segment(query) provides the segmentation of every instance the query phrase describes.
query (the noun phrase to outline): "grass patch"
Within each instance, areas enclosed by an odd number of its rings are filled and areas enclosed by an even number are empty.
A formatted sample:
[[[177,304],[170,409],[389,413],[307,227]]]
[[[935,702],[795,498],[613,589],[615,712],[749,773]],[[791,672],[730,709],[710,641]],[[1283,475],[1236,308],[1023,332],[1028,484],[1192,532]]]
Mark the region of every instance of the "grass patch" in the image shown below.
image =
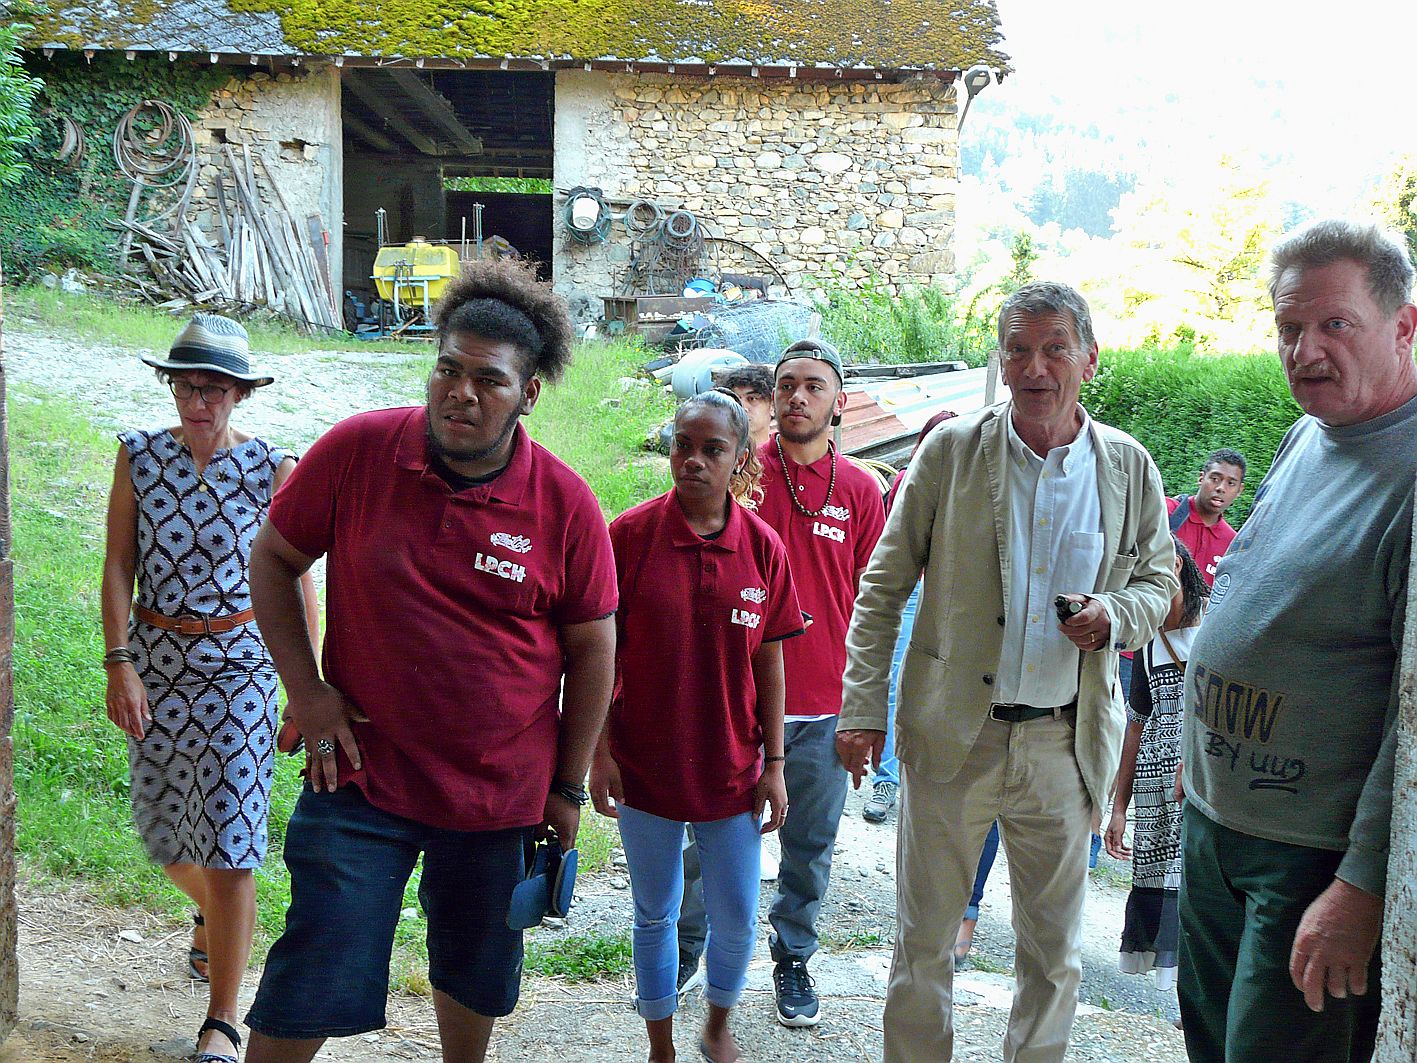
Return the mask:
[[[835,932],[828,928],[824,930],[820,936],[821,945],[831,951],[846,952],[875,948],[889,947],[892,943],[889,938],[875,931],[867,931]]]
[[[538,940],[539,934],[533,933],[527,944],[524,968],[527,972],[574,982],[594,981],[608,977],[623,977],[632,971],[632,948],[629,930],[613,934],[594,933],[562,937],[544,942]]]
[[[1007,976],[1013,976],[1013,969],[1007,964],[996,960],[977,950],[972,951],[968,959],[969,966],[973,969],[981,972]]]
[[[12,325],[17,322],[27,326],[35,324],[83,339],[87,343],[99,342],[132,349],[166,350],[193,311],[187,310],[176,315],[144,305],[125,302],[99,294],[72,295],[35,284],[5,290],[6,309]],[[296,327],[274,318],[245,317],[241,320],[250,337],[254,360],[258,363],[263,355],[294,355],[337,348],[376,352],[395,352],[407,354],[419,348],[412,342],[356,340],[343,332],[303,334]]]

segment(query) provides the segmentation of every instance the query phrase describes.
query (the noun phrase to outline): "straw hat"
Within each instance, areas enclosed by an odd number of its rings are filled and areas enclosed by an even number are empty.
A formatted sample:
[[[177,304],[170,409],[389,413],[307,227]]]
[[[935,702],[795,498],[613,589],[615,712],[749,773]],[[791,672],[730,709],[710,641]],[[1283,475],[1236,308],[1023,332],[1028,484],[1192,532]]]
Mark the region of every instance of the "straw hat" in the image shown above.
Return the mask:
[[[215,314],[197,313],[174,341],[166,359],[141,356],[141,360],[154,368],[173,371],[186,370],[206,370],[223,374],[259,387],[273,383],[274,377],[267,373],[251,370],[248,334],[241,324],[229,318]]]

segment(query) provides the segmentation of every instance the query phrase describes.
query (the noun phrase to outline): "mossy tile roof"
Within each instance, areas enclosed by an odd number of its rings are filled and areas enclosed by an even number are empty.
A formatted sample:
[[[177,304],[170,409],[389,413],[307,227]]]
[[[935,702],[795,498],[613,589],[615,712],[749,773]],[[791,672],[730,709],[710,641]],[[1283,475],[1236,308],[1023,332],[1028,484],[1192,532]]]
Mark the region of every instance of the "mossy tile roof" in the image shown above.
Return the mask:
[[[963,70],[979,62],[997,70],[1008,69],[994,0],[385,0],[101,0],[97,3],[68,6],[53,2],[50,14],[38,17],[32,44],[79,48],[294,55],[335,55],[465,60],[506,57],[560,61],[751,63],[767,66],[834,66],[883,69]]]

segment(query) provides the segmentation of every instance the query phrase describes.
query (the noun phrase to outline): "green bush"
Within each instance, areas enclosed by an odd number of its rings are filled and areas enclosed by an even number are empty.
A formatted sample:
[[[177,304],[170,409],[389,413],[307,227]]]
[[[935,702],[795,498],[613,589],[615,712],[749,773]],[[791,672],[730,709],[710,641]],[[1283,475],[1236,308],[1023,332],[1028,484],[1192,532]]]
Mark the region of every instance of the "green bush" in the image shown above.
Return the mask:
[[[87,150],[77,170],[55,159],[62,131],[57,120],[40,121],[38,134],[19,153],[28,173],[0,198],[0,249],[9,275],[21,280],[46,267],[73,266],[108,273],[114,269],[113,250],[119,239],[108,223],[123,216],[132,184],[118,173],[111,146],[114,131],[122,114],[145,99],[161,99],[190,118],[208,102],[214,90],[232,76],[230,72],[204,64],[168,61],[165,55],[140,55],[129,61],[122,53],[98,52],[89,63],[80,55],[63,53],[50,58],[27,56],[26,69],[44,82],[33,108],[36,115],[69,116],[85,133]]]
[[[1154,456],[1170,495],[1189,493],[1195,489],[1201,461],[1212,451],[1226,446],[1239,450],[1247,459],[1246,489],[1226,517],[1237,527],[1248,514],[1256,487],[1269,468],[1281,438],[1301,413],[1289,392],[1281,366],[1273,356],[1253,355],[1203,356],[1183,348],[1103,352],[1097,376],[1083,388],[1081,400],[1094,417],[1134,435]]]
[[[833,278],[823,285],[822,296],[814,302],[822,318],[821,334],[839,346],[848,362],[892,364],[961,359],[973,366],[984,365],[994,342],[980,343],[977,330],[962,321],[951,295],[935,287],[908,288],[894,296],[875,275],[868,275],[858,286],[847,285],[844,278]]]

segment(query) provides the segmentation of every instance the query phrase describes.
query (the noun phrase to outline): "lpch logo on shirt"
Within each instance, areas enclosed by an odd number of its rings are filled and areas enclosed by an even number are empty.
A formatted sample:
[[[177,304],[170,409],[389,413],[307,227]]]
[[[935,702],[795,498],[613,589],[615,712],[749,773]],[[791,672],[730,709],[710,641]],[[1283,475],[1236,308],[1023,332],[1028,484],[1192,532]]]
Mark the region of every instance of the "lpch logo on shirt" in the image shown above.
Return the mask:
[[[816,535],[824,537],[839,543],[844,543],[846,536],[845,530],[819,521],[814,521],[812,531]]]
[[[501,578],[517,582],[524,582],[527,573],[523,566],[478,552],[474,564],[475,569],[495,575]]]
[[[731,617],[732,623],[747,627],[751,629],[756,629],[759,625],[761,621],[761,616],[743,609],[733,608]]]

